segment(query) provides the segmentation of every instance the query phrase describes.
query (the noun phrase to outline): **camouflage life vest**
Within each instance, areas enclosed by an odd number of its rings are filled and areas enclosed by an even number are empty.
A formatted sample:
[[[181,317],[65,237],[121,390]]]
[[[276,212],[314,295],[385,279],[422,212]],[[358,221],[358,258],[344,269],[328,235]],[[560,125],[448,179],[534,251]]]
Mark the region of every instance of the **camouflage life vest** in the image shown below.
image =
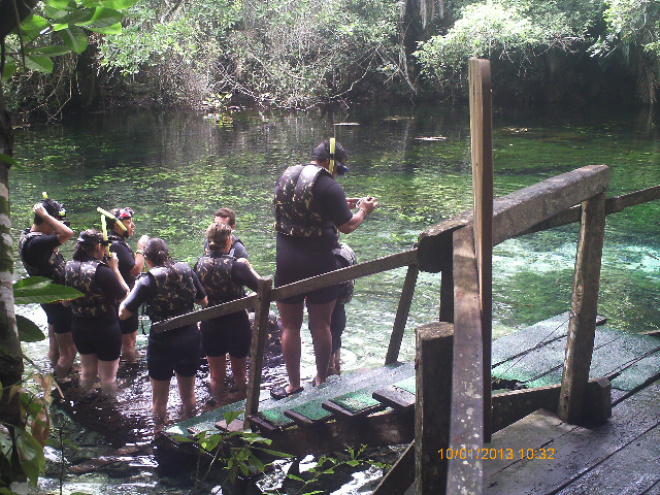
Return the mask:
[[[151,269],[147,274],[155,281],[156,289],[156,295],[149,301],[146,313],[154,323],[190,312],[194,309],[194,302],[197,295],[190,266],[184,262],[177,262],[169,268],[161,266]]]
[[[275,188],[275,197],[274,201],[276,222],[275,227],[278,232],[291,236],[304,237],[314,237],[323,235],[324,220],[320,206],[313,196],[313,186],[320,175],[324,173],[331,177],[333,176],[324,168],[313,164],[292,166],[286,169],[279,178]]]
[[[341,262],[345,266],[352,266],[357,264],[357,258],[353,250],[346,243],[340,243],[339,246],[333,249],[333,253]],[[337,304],[346,304],[351,301],[354,293],[355,280],[350,280],[339,284],[339,291],[337,299]]]
[[[55,282],[60,284],[64,284],[64,275],[66,260],[59,250],[59,248],[54,248],[46,264],[46,268],[40,268],[31,263],[25,257],[25,248],[31,240],[44,234],[41,232],[31,231],[27,228],[22,234],[18,244],[20,255],[24,266],[27,272],[31,276],[43,276],[49,278]]]
[[[108,233],[108,239],[113,245],[117,244],[125,246],[129,252],[134,261],[135,257],[135,254],[131,247],[126,240],[126,239],[116,232],[112,231],[113,232]],[[126,267],[119,266],[120,271],[127,285],[128,285],[131,290],[135,285],[136,277],[130,273],[130,268],[127,272],[125,269]]]
[[[244,296],[244,291],[242,286],[235,284],[231,278],[231,271],[235,258],[230,255],[206,255],[200,258],[195,266],[195,270],[201,283],[204,287],[207,293],[209,300],[209,306],[215,305],[235,300]]]
[[[85,295],[73,300],[71,305],[73,315],[78,317],[85,318],[95,317],[110,311],[114,311],[114,304],[106,297],[101,289],[95,282],[95,276],[99,265],[104,264],[99,260],[91,261],[70,261],[66,263],[65,270],[65,285],[76,289],[84,293]]]

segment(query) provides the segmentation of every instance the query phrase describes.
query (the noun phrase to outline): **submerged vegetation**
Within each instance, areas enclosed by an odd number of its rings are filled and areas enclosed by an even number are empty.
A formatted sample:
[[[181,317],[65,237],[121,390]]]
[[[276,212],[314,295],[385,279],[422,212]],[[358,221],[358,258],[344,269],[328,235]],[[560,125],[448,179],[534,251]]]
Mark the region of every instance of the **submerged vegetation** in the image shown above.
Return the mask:
[[[166,0],[159,2],[137,2],[129,11],[121,32],[114,32],[111,15],[96,31],[106,35],[90,37],[90,50],[78,55],[74,38],[55,30],[58,39],[48,41],[48,54],[33,46],[40,56],[57,54],[54,65],[48,57],[44,66],[36,57],[25,72],[13,72],[13,66],[5,67],[6,92],[14,109],[40,109],[54,114],[66,101],[83,108],[129,103],[194,106],[222,111],[245,102],[288,108],[306,108],[321,104],[345,104],[386,99],[466,98],[466,64],[471,55],[492,60],[496,93],[501,100],[586,102],[599,99],[652,104],[657,98],[660,44],[660,3],[640,0],[423,0],[190,0]],[[50,0],[36,12],[41,17],[76,0]],[[8,54],[17,53],[18,37],[7,37]],[[36,14],[24,22],[26,29],[38,25]],[[128,5],[118,0],[105,0],[109,7]]]

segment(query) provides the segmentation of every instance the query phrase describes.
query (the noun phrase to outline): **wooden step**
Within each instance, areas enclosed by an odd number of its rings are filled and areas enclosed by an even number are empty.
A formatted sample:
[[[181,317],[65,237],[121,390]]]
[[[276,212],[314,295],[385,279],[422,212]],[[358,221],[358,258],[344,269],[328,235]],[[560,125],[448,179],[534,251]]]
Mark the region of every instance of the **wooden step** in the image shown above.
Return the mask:
[[[416,378],[414,376],[405,380],[396,383],[390,387],[376,391],[371,395],[378,401],[398,411],[407,412],[414,410],[416,398]]]

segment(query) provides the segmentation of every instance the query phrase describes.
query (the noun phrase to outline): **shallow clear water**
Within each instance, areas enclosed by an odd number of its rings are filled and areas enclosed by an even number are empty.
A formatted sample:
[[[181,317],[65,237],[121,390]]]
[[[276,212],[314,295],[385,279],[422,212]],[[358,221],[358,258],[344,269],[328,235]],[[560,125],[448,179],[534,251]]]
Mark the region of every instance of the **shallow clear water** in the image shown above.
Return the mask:
[[[344,237],[362,262],[411,248],[421,231],[472,206],[469,142],[469,118],[467,108],[428,106],[357,108],[345,112],[265,113],[250,110],[234,114],[230,120],[209,119],[195,113],[128,110],[82,117],[56,126],[30,128],[16,131],[16,156],[20,163],[11,172],[11,192],[14,233],[31,223],[30,209],[44,191],[65,204],[75,231],[101,226],[96,207],[131,206],[136,212],[136,238],[144,233],[165,238],[175,258],[193,261],[201,254],[204,232],[217,208],[228,205],[237,211],[238,234],[246,244],[252,264],[261,275],[274,275],[275,249],[271,196],[278,174],[288,165],[305,162],[320,139],[334,134],[349,152],[350,173],[340,179],[348,196],[376,195],[381,207],[359,230]],[[542,112],[497,111],[494,116],[495,196],[500,196],[558,174],[592,163],[611,166],[611,196],[660,184],[660,149],[655,116],[642,112],[628,114],[552,109]],[[577,235],[576,225],[506,241],[494,250],[494,326],[496,336],[564,312],[569,308]],[[658,271],[660,267],[658,203],[650,203],[607,217],[599,313],[610,319],[610,325],[635,332],[660,328]],[[343,340],[344,370],[377,366],[383,362],[405,272],[405,268],[358,280],[354,299],[347,308],[349,322]],[[400,356],[409,361],[414,355],[414,327],[437,318],[441,275],[421,272]],[[303,375],[314,376],[310,335],[304,332]],[[45,344],[30,345],[28,353],[44,364]],[[416,138],[441,136],[447,139],[427,143]],[[283,372],[277,371],[269,379],[284,380]],[[17,261],[15,277],[25,274]]]

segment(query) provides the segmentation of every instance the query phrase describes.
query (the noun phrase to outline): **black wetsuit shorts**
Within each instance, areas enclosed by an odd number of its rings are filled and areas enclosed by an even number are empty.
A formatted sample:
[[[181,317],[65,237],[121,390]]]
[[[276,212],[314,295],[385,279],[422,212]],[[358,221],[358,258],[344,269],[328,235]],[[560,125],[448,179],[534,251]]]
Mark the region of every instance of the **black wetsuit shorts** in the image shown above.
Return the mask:
[[[74,342],[80,354],[95,354],[100,361],[112,361],[119,359],[121,351],[121,333],[116,315],[112,314],[107,314],[99,317],[89,318],[85,318],[73,317],[72,329]]]
[[[48,324],[53,326],[54,332],[57,334],[63,334],[71,332],[72,322],[72,313],[70,307],[64,307],[63,303],[56,302],[41,305],[47,316]]]
[[[218,357],[229,353],[231,357],[240,358],[246,357],[249,353],[251,342],[251,328],[249,318],[246,310],[210,320],[201,322],[202,343],[203,349],[206,355],[212,357]]]
[[[149,376],[155,380],[163,381],[170,380],[174,372],[183,377],[191,377],[195,375],[200,365],[201,336],[196,324],[192,324],[181,328],[150,335],[147,352],[147,359]]]

